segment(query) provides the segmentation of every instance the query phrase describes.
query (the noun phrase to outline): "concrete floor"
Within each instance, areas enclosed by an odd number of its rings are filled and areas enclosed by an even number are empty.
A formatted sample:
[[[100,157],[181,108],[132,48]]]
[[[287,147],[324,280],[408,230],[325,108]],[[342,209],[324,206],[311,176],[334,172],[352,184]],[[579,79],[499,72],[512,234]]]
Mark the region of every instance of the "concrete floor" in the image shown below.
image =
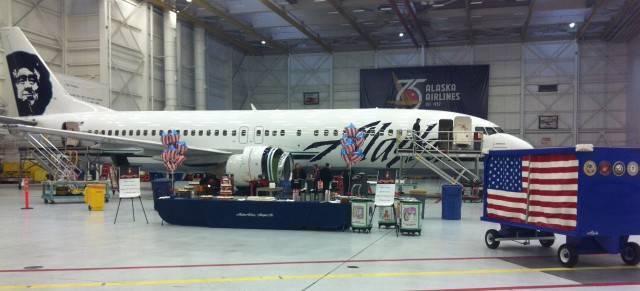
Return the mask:
[[[571,270],[560,267],[555,257],[558,246],[565,240],[561,236],[552,248],[544,248],[535,242],[529,247],[506,241],[496,250],[489,250],[484,243],[484,231],[498,226],[479,221],[482,204],[463,204],[461,221],[440,221],[440,204],[434,199],[428,200],[422,236],[396,236],[393,229],[373,229],[370,234],[335,231],[287,231],[207,228],[164,225],[153,209],[149,183],[143,183],[143,199],[149,222],[145,222],[139,203],[134,204],[136,221],[132,221],[131,204],[122,202],[117,224],[113,224],[118,199],[106,204],[104,211],[90,212],[84,203],[69,203],[43,204],[38,186],[31,188],[32,210],[20,210],[23,203],[22,192],[14,185],[0,185],[0,289],[50,288],[80,290],[164,290],[180,288],[185,290],[406,290],[474,289],[495,290],[562,288],[598,290],[615,289],[640,290],[640,268],[625,266],[618,255],[581,256],[578,265]],[[640,236],[631,239],[640,243]]]

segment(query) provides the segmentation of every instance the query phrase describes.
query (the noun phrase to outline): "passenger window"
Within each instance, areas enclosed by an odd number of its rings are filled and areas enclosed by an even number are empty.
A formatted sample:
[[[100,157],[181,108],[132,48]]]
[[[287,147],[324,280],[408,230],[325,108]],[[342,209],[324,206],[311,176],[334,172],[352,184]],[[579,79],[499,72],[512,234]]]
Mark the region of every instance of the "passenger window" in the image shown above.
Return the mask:
[[[207,130],[206,135],[207,136],[211,136],[211,130]]]
[[[112,134],[112,130],[108,130],[108,135],[111,136]]]
[[[256,130],[256,136],[261,136],[261,130]]]
[[[324,136],[328,136],[329,134],[329,130],[324,130]]]
[[[281,136],[285,136],[285,130],[281,130],[280,133]]]
[[[384,134],[384,130],[383,132],[382,130],[378,132],[379,137],[380,136],[383,136]]]
[[[232,130],[232,136],[236,136],[237,134],[237,130]]]
[[[191,134],[190,132],[191,136],[195,136],[196,135],[196,131],[195,130],[191,130]]]
[[[188,130],[183,130],[183,136],[188,136]]]
[[[105,135],[105,130],[102,130],[101,133],[103,135]]]
[[[118,136],[119,134],[119,130],[115,130],[115,134],[113,135]]]
[[[393,131],[394,130],[390,129],[388,131],[388,136],[393,136]]]
[[[151,132],[151,136],[155,136],[156,134],[156,130],[152,130]]]
[[[246,130],[241,130],[241,136],[246,136],[246,132],[247,134]]]
[[[215,130],[214,133],[215,136],[219,136],[219,130]]]
[[[318,136],[319,134],[319,130],[314,130],[314,136]]]
[[[265,132],[265,136],[269,136],[270,135],[270,131],[269,130],[265,130],[264,134]]]
[[[493,128],[489,127],[487,127],[486,130],[488,135],[492,135],[497,133],[496,132]]]
[[[126,136],[127,135],[127,131],[125,130],[122,131],[122,136]]]
[[[370,128],[368,131],[368,135],[372,135],[371,136],[375,135],[375,130],[374,128]]]
[[[198,133],[199,136],[203,136],[203,130],[199,130]]]
[[[298,136],[301,136],[301,130],[298,129],[296,132],[297,137]]]
[[[143,136],[147,136],[148,134],[148,130],[143,130]]]
[[[141,130],[136,130],[136,136],[140,136]]]
[[[92,130],[88,130],[87,133],[92,133]]]
[[[339,132],[336,128],[333,132],[334,137],[335,136],[338,136]]]
[[[129,130],[129,136],[133,136],[133,130]]]
[[[222,134],[224,135],[222,136],[227,136],[227,130],[223,130]]]
[[[277,130],[273,130],[272,132],[272,136],[277,136]]]

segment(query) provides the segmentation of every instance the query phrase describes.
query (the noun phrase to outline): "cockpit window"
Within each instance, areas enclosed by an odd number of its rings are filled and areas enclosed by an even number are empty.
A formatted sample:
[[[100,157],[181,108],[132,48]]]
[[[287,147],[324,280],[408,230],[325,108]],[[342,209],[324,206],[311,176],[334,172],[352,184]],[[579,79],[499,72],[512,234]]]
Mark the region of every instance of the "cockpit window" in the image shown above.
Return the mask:
[[[487,126],[486,131],[488,135],[492,135],[497,133],[495,129],[490,127],[488,127]]]
[[[481,133],[486,134],[486,131],[484,127],[475,127],[475,131],[478,132],[483,132]]]
[[[499,127],[495,127],[495,130],[499,133],[505,133],[505,131],[501,128]]]

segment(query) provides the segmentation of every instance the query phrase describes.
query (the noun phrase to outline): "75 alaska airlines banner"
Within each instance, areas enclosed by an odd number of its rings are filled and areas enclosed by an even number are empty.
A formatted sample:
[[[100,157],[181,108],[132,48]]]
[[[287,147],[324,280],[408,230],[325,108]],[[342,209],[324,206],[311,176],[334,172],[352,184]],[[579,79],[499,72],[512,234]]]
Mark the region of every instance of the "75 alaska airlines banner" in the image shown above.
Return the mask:
[[[488,97],[489,65],[463,65],[459,66],[444,66],[410,67],[378,69],[360,69],[360,108],[412,108],[442,110],[463,113],[486,119],[488,108]]]

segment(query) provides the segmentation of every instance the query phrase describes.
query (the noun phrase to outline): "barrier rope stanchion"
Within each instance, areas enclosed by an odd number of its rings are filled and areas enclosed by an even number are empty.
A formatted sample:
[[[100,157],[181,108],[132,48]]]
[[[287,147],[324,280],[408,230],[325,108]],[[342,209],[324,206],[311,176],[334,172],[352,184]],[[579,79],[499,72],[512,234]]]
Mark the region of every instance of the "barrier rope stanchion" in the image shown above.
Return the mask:
[[[28,210],[29,209],[34,209],[31,207],[29,207],[29,190],[28,179],[29,178],[25,177],[23,179],[24,195],[25,207],[21,208],[22,209]]]

